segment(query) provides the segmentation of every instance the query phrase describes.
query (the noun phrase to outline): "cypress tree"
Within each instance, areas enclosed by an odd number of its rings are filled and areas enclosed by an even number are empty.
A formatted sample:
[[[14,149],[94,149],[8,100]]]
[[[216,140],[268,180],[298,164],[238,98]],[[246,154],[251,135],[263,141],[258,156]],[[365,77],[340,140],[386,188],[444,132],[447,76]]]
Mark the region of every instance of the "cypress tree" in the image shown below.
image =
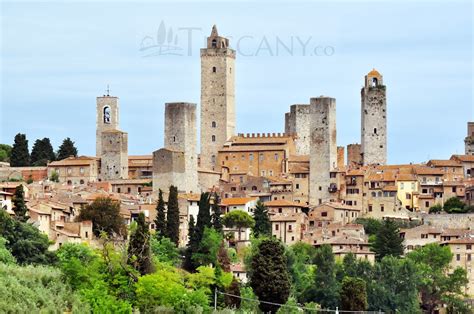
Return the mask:
[[[15,137],[13,146],[11,152],[10,163],[12,167],[24,167],[30,165],[30,157],[28,145],[28,141],[25,134],[18,133]]]
[[[45,138],[41,139],[37,139],[34,144],[33,147],[31,154],[31,164],[35,166],[43,166],[47,165],[48,161],[54,161],[55,159],[55,154],[49,138]]]
[[[264,301],[282,304],[287,302],[290,292],[290,280],[284,247],[280,241],[271,237],[270,239],[264,239],[258,246],[258,252],[252,257],[251,264],[250,285],[260,301]],[[259,307],[263,313],[276,313],[280,309],[278,305],[264,303],[260,303]]]
[[[25,203],[24,196],[24,192],[23,185],[21,184],[16,187],[15,192],[13,198],[13,208],[12,208],[15,214],[15,216],[18,221],[25,222],[28,220],[28,209]]]
[[[166,234],[169,239],[177,245],[179,244],[179,214],[178,195],[178,191],[176,186],[170,186],[168,204],[167,217]]]
[[[148,274],[152,272],[153,270],[151,259],[150,246],[150,236],[149,232],[148,223],[146,222],[144,213],[140,213],[136,221],[137,225],[136,229],[131,235],[128,248],[128,263],[142,275]]]
[[[267,236],[267,237],[271,236],[271,223],[269,218],[268,211],[267,207],[259,200],[257,203],[254,213],[254,216],[255,224],[253,228],[253,235],[256,237],[263,237]]]
[[[157,211],[157,215],[155,219],[156,237],[160,238],[166,235],[166,218],[165,207],[165,203],[163,199],[163,193],[161,189],[159,189],[159,197],[156,209]]]
[[[63,142],[59,148],[57,155],[57,160],[61,160],[71,156],[77,157],[78,153],[77,149],[74,145],[74,143],[69,137],[65,139],[64,138]]]
[[[316,265],[315,280],[316,285],[315,285],[310,293],[310,299],[320,304],[322,308],[335,308],[339,302],[339,295],[338,284],[336,278],[336,267],[335,258],[332,249],[329,245],[325,244],[318,249],[314,258],[314,264]]]
[[[221,209],[219,205],[220,201],[218,196],[216,192],[214,192],[213,195],[212,213],[211,218],[211,223],[213,228],[220,233],[224,232],[223,231],[222,216],[221,218],[222,213]]]
[[[195,231],[198,242],[200,242],[202,238],[204,231],[205,227],[211,227],[210,205],[209,200],[209,193],[206,192],[201,194],[199,205],[199,209],[197,219]]]
[[[388,255],[396,257],[403,255],[403,240],[400,236],[398,226],[394,222],[389,220],[385,220],[381,226],[376,234],[376,237],[372,247],[376,258],[379,262],[383,257]]]
[[[218,264],[222,269],[225,272],[231,272],[231,268],[230,265],[231,263],[226,246],[224,242],[225,241],[222,241],[219,247],[219,249],[217,255],[217,260]]]
[[[199,240],[198,242],[196,238],[195,227],[195,221],[193,216],[191,214],[188,224],[188,241],[187,246],[185,251],[185,255],[183,268],[191,272],[195,270],[195,265],[192,259],[192,254],[193,256],[194,252],[198,250],[199,246]]]

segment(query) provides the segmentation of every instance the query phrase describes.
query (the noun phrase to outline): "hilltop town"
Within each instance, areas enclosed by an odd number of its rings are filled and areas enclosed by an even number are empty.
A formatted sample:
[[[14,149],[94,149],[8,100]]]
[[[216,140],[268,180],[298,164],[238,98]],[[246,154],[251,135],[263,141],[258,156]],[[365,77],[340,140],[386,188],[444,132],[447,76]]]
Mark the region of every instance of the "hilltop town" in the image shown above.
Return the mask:
[[[98,199],[108,198],[120,203],[120,215],[128,227],[143,214],[151,232],[155,232],[160,219],[157,207],[160,191],[166,203],[172,186],[178,188],[179,226],[178,247],[187,248],[190,240],[190,224],[197,222],[203,193],[211,194],[210,206],[219,208],[222,216],[235,211],[243,211],[252,217],[260,203],[268,210],[272,236],[289,246],[302,242],[318,248],[329,244],[336,259],[342,259],[349,254],[373,264],[376,260],[365,222],[375,220],[384,221],[389,220],[397,223],[405,254],[432,243],[449,247],[453,255],[451,266],[465,268],[468,280],[463,291],[468,299],[474,298],[473,245],[474,239],[474,122],[467,122],[467,134],[465,140],[465,155],[454,154],[448,159],[434,159],[416,164],[388,164],[387,106],[391,106],[383,76],[376,68],[361,74],[360,128],[360,142],[343,146],[337,144],[336,98],[307,95],[308,103],[292,104],[281,121],[282,131],[277,130],[273,133],[236,133],[235,74],[235,53],[226,37],[221,36],[214,25],[205,48],[201,48],[201,95],[199,111],[196,103],[172,102],[165,104],[164,131],[164,146],[146,155],[129,155],[127,130],[121,130],[119,97],[107,94],[96,98],[96,156],[75,155],[47,162],[45,166],[15,166],[5,162],[0,164],[0,204],[11,217],[15,216],[14,197],[18,187],[23,186],[29,221],[49,238],[51,252],[71,243],[86,243],[92,247],[102,247],[102,239],[95,234],[92,220],[77,220],[83,209]],[[252,227],[223,226],[227,247],[235,248],[237,255],[252,243]],[[249,280],[243,259],[236,259],[230,266],[230,271],[243,284]],[[200,135],[197,126],[198,113],[200,117]],[[453,208],[450,203],[461,204]],[[95,110],[92,104],[87,110]]]

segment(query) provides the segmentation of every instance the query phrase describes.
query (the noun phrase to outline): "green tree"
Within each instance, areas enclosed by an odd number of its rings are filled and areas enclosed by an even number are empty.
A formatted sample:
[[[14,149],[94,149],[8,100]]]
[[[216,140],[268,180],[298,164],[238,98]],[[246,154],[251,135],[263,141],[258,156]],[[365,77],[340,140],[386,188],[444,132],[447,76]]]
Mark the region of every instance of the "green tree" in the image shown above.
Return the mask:
[[[292,293],[299,303],[306,303],[308,300],[308,294],[314,285],[315,267],[313,263],[316,253],[316,249],[311,245],[303,242],[299,242],[289,247],[287,251],[286,251],[290,276],[292,283]]]
[[[52,146],[49,138],[44,138],[42,139],[37,139],[34,144],[32,149],[31,156],[31,164],[35,166],[46,166],[49,161],[54,161],[56,157]]]
[[[443,208],[442,207],[440,204],[436,204],[434,205],[429,208],[429,212],[430,214],[433,213],[437,213],[441,212]]]
[[[212,227],[217,231],[221,233],[223,232],[222,216],[222,212],[220,207],[219,204],[220,202],[218,194],[215,191],[213,194],[213,202],[211,207],[212,207],[211,221]]]
[[[100,236],[101,232],[105,232],[107,235],[112,237],[117,236],[122,236],[126,234],[126,228],[123,219],[120,214],[120,202],[119,202],[108,197],[99,197],[80,211],[78,218],[78,221],[84,221],[88,220],[92,221],[94,235],[98,237]]]
[[[197,267],[211,264],[213,265],[217,265],[217,255],[220,245],[222,241],[222,235],[214,229],[206,227],[204,233],[200,242],[197,251],[193,252],[192,259]]]
[[[335,308],[339,302],[339,287],[336,278],[336,270],[334,254],[333,255],[332,248],[326,244],[318,248],[315,255],[314,264],[316,265],[315,280],[315,285],[313,289],[309,294],[310,295],[309,299],[319,304],[324,308]]]
[[[365,281],[360,278],[345,277],[342,282],[340,295],[341,299],[341,306],[342,310],[355,311],[365,311],[367,308],[367,300],[366,285]]]
[[[258,253],[253,256],[252,261],[252,269],[250,277],[250,285],[260,301],[272,302],[282,304],[286,303],[290,294],[290,280],[287,266],[287,262],[284,247],[279,240],[271,238],[262,240],[258,246]],[[263,312],[277,313],[279,306],[261,302],[259,306]]]
[[[0,299],[0,308],[2,313],[63,313],[67,312],[74,313],[86,313],[91,310],[86,302],[81,299],[77,292],[72,291],[70,286],[63,279],[63,274],[59,269],[43,266],[27,266],[23,267],[12,264],[4,264],[0,263],[0,292],[2,296]]]
[[[153,255],[158,262],[163,263],[170,265],[177,266],[180,264],[181,258],[179,251],[175,244],[168,238],[162,236],[159,240],[155,237],[151,237],[150,241],[151,251]]]
[[[421,280],[420,284],[422,304],[422,308],[429,313],[434,313],[435,309],[441,306],[444,302],[453,307],[461,305],[464,297],[463,289],[468,282],[465,270],[459,267],[451,270],[450,263],[452,261],[453,255],[448,246],[441,246],[436,243],[432,243],[411,252],[406,257],[415,262],[419,267],[421,274]]]
[[[68,137],[69,138],[64,139],[58,150],[57,155],[57,160],[61,160],[67,158],[71,156],[77,157],[78,153],[78,149],[74,146],[74,142]]]
[[[167,217],[166,234],[169,239],[177,245],[179,244],[179,212],[178,195],[178,191],[176,186],[170,186],[169,193],[167,213]]]
[[[203,235],[205,228],[209,228],[211,227],[210,204],[210,194],[206,192],[207,193],[202,193],[200,199],[199,204],[199,208],[196,225],[194,231],[196,235],[196,240],[199,241],[203,236]]]
[[[10,162],[11,167],[24,167],[30,165],[30,157],[28,145],[28,141],[25,134],[18,133],[15,137],[13,146],[11,151]]]
[[[226,307],[235,309],[239,309],[241,304],[241,302],[240,295],[241,297],[240,289],[240,285],[238,281],[234,276],[230,285],[226,290],[227,295],[225,295],[224,300]]]
[[[150,244],[150,236],[149,232],[148,223],[146,222],[144,213],[140,213],[138,216],[136,221],[137,225],[135,230],[131,234],[128,246],[128,264],[130,265],[142,275],[148,274],[153,271],[153,266],[151,261]]]
[[[375,253],[375,256],[378,261],[384,257],[389,255],[391,256],[398,257],[402,255],[404,250],[403,245],[403,240],[399,234],[399,228],[393,221],[389,220],[385,220],[382,224],[377,233],[374,243],[372,244],[372,248]]]
[[[159,189],[159,196],[157,206],[156,208],[157,214],[155,221],[156,234],[158,238],[162,237],[167,234],[166,231],[166,218],[165,207],[165,203],[163,199],[163,193],[161,189]]]
[[[465,203],[461,201],[458,197],[451,197],[444,203],[444,207],[443,207],[445,212],[450,213],[455,209],[457,208],[458,209],[463,210],[465,206]]]
[[[256,205],[255,211],[254,212],[254,216],[255,224],[253,228],[253,234],[256,238],[261,236],[266,237],[271,236],[271,223],[269,218],[268,211],[267,207],[259,200]]]
[[[366,279],[368,296],[369,310],[376,311],[380,310],[389,313],[421,313],[418,298],[418,284],[421,280],[419,269],[415,262],[409,259],[401,259],[390,256],[386,256],[380,261],[374,264],[373,269],[369,277]]]
[[[355,223],[364,225],[364,230],[367,235],[375,235],[381,227],[383,223],[379,220],[374,218],[357,218],[355,222]]]
[[[217,254],[217,264],[221,267],[224,272],[231,272],[231,269],[230,265],[231,263],[227,248],[225,242],[222,240],[219,247]]]
[[[19,221],[11,218],[7,212],[3,210],[0,210],[0,236],[6,239],[5,246],[11,253],[19,264],[51,264],[55,262],[56,258],[54,253],[48,250],[50,244],[46,235],[41,233],[37,228],[30,224]]]
[[[194,216],[190,215],[188,226],[188,242],[186,247],[183,268],[189,271],[194,271],[197,267],[192,259],[193,254],[198,250],[199,245],[199,241],[195,232],[195,227]]]
[[[20,221],[25,223],[28,219],[28,209],[25,202],[25,196],[24,189],[22,184],[20,184],[16,187],[15,192],[13,198],[13,208],[12,208],[15,214],[15,218]]]
[[[3,162],[9,162],[10,160],[11,152],[12,148],[10,145],[4,144],[0,144],[0,161]]]
[[[15,264],[16,262],[16,260],[11,253],[6,247],[7,240],[5,238],[1,237],[0,238],[0,264]]]
[[[255,220],[247,213],[241,210],[235,210],[226,214],[223,218],[223,223],[226,227],[233,228],[237,228],[238,230],[238,239],[240,242],[241,238],[241,235],[242,229],[247,228],[252,228],[255,224]]]
[[[54,182],[58,183],[59,181],[59,173],[55,170],[54,169],[51,173],[50,179],[53,183]]]

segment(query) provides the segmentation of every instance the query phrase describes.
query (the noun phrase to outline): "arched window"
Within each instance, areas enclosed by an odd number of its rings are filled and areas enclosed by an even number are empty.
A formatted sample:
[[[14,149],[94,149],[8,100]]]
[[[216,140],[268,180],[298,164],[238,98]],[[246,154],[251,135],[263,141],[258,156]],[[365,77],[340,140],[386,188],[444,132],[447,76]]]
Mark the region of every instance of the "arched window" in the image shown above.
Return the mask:
[[[173,136],[173,142],[176,142],[176,136]]]
[[[374,134],[377,134],[377,128],[374,128]]]
[[[111,114],[110,110],[111,111],[109,106],[105,106],[103,109],[103,122],[107,124],[110,124],[111,122]]]
[[[211,140],[213,142],[217,141],[216,140],[216,136],[214,135],[212,135]]]
[[[212,45],[212,48],[217,48],[217,41],[218,40],[214,39],[212,41],[211,47]]]
[[[213,73],[216,73],[216,67],[213,67],[212,70]]]
[[[84,184],[84,180],[80,180],[80,184],[83,185]]]
[[[252,191],[256,191],[257,190],[257,186],[252,186]]]
[[[214,121],[213,120],[211,124],[212,128],[216,128],[216,122]]]
[[[374,87],[378,85],[378,79],[374,77],[373,79],[372,77],[372,87]]]
[[[70,180],[68,180],[67,183],[67,185],[72,185],[72,181]]]

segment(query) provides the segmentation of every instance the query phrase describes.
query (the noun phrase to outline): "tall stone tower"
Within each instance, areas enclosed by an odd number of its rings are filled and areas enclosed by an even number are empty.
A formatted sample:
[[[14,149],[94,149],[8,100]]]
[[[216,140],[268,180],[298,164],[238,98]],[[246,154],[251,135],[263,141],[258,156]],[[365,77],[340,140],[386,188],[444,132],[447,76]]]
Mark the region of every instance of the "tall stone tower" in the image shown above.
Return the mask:
[[[383,77],[379,72],[374,69],[365,76],[365,85],[361,90],[361,149],[363,164],[366,165],[376,164],[383,165],[387,163],[387,135],[386,88],[383,84]]]
[[[109,180],[124,179],[128,179],[128,133],[117,130],[107,130],[102,132],[101,137],[101,167],[100,178],[105,181]]]
[[[295,104],[290,107],[290,112],[285,114],[285,134],[296,134],[297,138],[295,139],[296,151],[297,155],[309,155],[310,151],[310,105],[306,104]]]
[[[235,51],[229,48],[229,40],[218,35],[216,26],[214,24],[211,34],[207,39],[207,48],[201,49],[201,134],[200,138],[201,152],[200,161],[203,168],[217,170],[218,165],[216,163],[218,151],[229,138],[234,135],[236,123],[235,112],[235,89],[234,85],[235,67]]]
[[[467,135],[465,139],[465,154],[468,155],[474,155],[474,122],[468,122],[467,127]]]
[[[331,200],[329,191],[330,181],[330,171],[337,167],[336,121],[336,99],[322,96],[310,99],[310,117],[311,121],[310,138],[310,196],[309,194],[310,205],[317,205]]]
[[[159,188],[166,192],[171,184],[176,186],[180,192],[191,193],[198,193],[197,155],[196,152],[197,136],[196,121],[196,104],[190,103],[179,102],[177,103],[165,103],[165,128],[164,141],[165,147],[153,153],[153,187],[156,192]]]
[[[119,130],[119,104],[118,97],[108,96],[110,95],[99,97],[97,97],[96,102],[96,156],[100,157],[102,150],[102,132],[110,130]]]

